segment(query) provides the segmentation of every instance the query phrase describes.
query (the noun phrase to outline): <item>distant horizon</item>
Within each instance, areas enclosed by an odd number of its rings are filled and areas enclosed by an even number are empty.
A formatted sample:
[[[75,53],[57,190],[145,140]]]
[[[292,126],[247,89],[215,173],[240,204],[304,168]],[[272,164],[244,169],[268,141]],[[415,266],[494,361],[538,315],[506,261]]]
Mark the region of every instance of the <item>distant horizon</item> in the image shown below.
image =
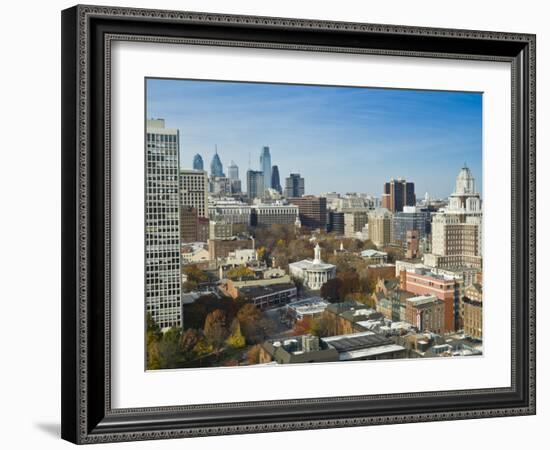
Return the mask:
[[[482,194],[482,93],[409,90],[361,87],[319,86],[240,82],[162,79],[147,78],[146,117],[165,120],[166,127],[178,129],[180,133],[180,168],[191,168],[194,154],[202,155],[205,170],[210,173],[210,164],[216,148],[226,174],[232,160],[239,168],[239,176],[245,191],[247,169],[259,170],[262,146],[270,147],[272,166],[278,165],[282,187],[290,173],[298,173],[305,178],[305,193],[315,195],[331,192],[345,193],[354,192],[380,197],[384,183],[392,179],[402,178],[415,183],[416,196],[419,200],[428,192],[430,197],[444,199],[453,191],[456,177],[465,163],[476,178],[476,190]]]

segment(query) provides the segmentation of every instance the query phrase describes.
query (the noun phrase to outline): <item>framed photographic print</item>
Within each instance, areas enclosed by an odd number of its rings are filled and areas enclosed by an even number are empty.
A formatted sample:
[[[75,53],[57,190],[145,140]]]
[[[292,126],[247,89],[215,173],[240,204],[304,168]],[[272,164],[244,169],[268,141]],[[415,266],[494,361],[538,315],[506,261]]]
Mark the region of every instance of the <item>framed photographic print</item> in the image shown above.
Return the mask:
[[[91,6],[76,6],[62,12],[62,184],[63,188],[62,371],[62,436],[75,444],[535,414],[535,35]]]

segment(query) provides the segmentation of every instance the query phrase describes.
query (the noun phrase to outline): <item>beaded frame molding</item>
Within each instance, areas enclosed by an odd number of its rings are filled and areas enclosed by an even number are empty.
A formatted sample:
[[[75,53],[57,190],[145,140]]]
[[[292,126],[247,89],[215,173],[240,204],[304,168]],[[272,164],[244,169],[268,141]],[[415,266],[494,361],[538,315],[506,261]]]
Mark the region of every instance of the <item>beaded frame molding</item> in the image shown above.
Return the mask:
[[[62,11],[62,437],[77,444],[230,434],[492,417],[535,414],[535,35],[525,34],[249,16],[79,5]],[[510,62],[512,70],[512,141],[512,237],[512,356],[511,386],[502,388],[377,395],[126,409],[111,408],[110,304],[110,182],[110,86],[111,44],[115,41],[130,41],[275,49]]]

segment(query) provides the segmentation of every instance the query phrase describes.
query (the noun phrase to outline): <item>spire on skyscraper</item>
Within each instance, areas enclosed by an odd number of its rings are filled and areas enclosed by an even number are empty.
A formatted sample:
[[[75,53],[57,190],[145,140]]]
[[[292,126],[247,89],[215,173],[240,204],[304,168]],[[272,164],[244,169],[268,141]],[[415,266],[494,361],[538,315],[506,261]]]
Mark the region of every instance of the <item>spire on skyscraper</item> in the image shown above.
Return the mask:
[[[215,154],[212,159],[211,166],[211,175],[214,176],[219,177],[223,177],[225,176],[223,172],[223,166],[217,151],[217,144],[215,147]]]

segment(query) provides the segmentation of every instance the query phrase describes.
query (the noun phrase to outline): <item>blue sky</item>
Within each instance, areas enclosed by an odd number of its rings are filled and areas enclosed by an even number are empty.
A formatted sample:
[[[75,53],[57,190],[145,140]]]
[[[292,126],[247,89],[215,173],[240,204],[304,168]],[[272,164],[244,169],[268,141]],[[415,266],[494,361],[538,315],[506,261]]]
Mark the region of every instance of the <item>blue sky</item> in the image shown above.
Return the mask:
[[[270,146],[272,165],[278,165],[282,184],[290,172],[299,172],[305,177],[306,193],[315,194],[332,191],[344,192],[363,192],[380,196],[384,181],[399,177],[415,182],[417,197],[423,197],[426,191],[433,197],[446,197],[452,192],[456,175],[466,161],[476,179],[476,188],[481,191],[482,155],[482,94],[474,93],[321,86],[179,80],[147,79],[147,117],[165,118],[167,127],[180,129],[180,165],[191,168],[193,155],[201,153],[208,171],[216,145],[226,173],[232,159],[239,167],[242,182],[249,167],[258,170],[261,147]]]

